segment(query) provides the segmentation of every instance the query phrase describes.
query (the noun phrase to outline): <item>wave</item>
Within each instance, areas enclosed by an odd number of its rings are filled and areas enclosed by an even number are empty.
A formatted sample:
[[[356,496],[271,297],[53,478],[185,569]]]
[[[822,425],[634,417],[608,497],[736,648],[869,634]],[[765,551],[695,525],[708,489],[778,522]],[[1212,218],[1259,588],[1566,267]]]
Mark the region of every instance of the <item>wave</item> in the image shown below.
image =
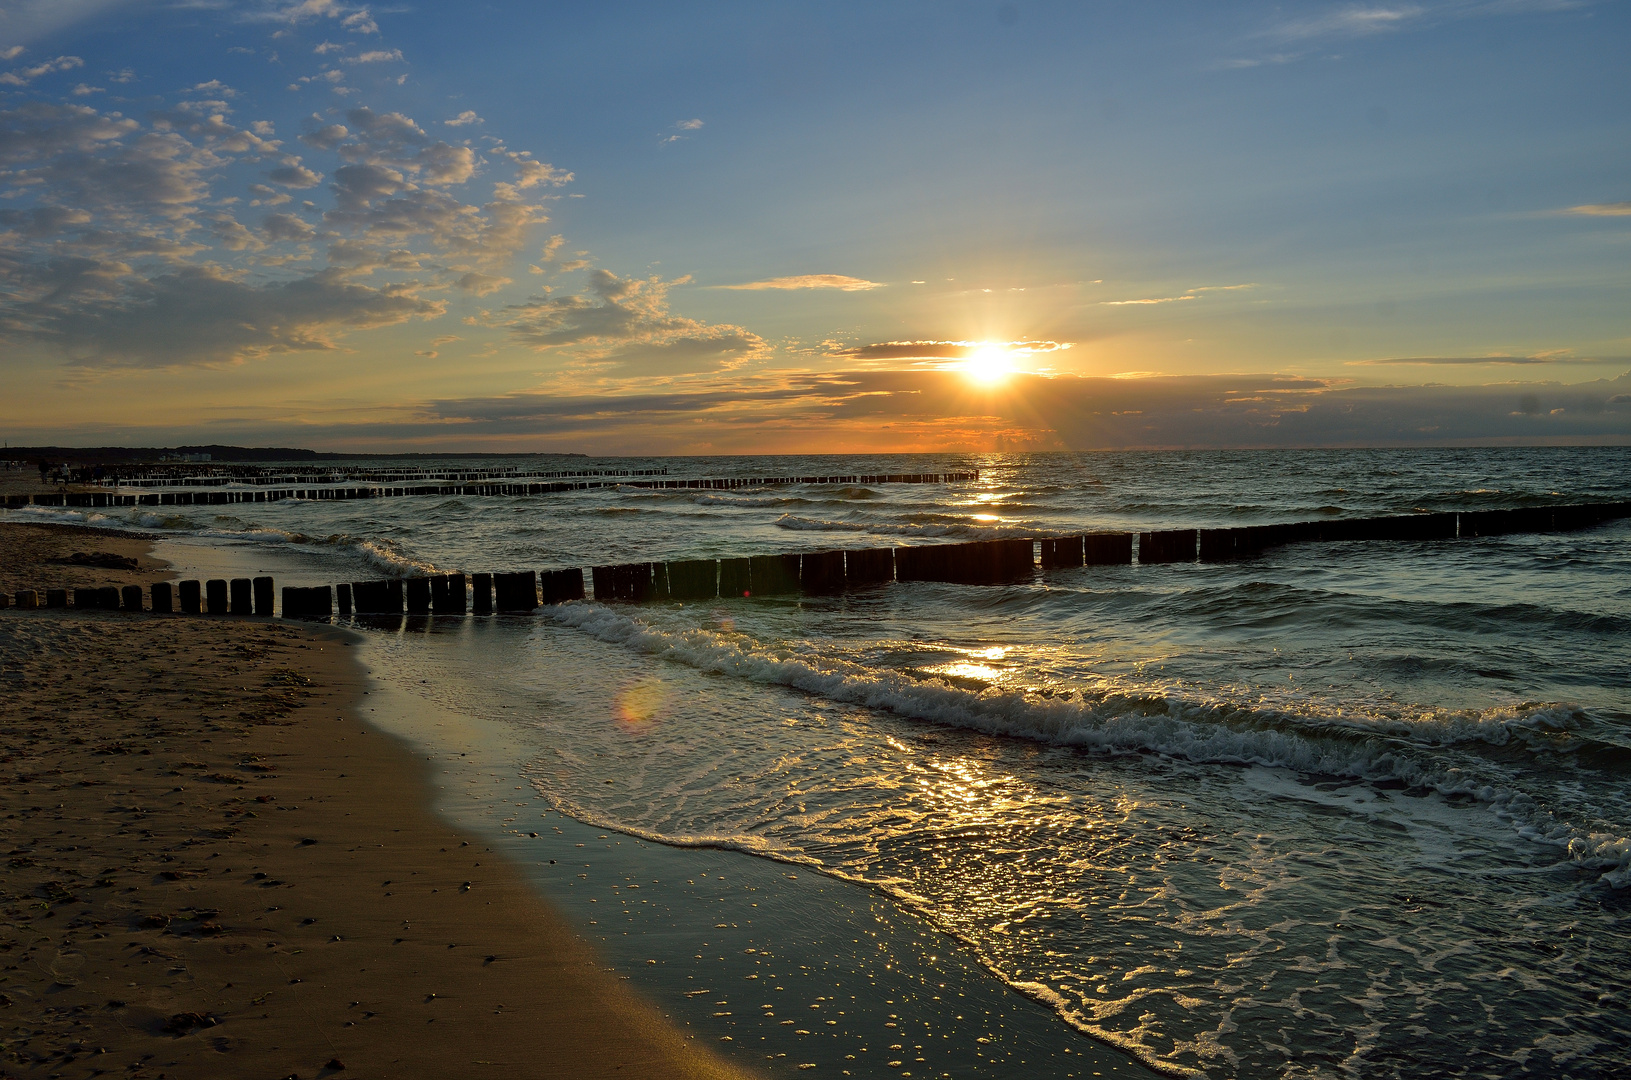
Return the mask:
[[[142,531],[159,536],[186,536],[209,540],[321,547],[346,548],[365,565],[388,576],[401,576],[405,574],[438,574],[452,571],[405,552],[391,539],[357,537],[347,533],[314,536],[265,526],[255,526],[228,515],[213,515],[207,523],[185,514],[154,512],[145,508],[132,508],[123,515],[52,507],[29,507],[7,512],[13,521],[33,519],[60,524],[72,524],[93,528]]]
[[[1270,706],[1188,697],[1169,688],[1132,690],[1114,688],[1048,696],[998,688],[966,689],[935,678],[869,668],[840,659],[773,650],[750,643],[743,636],[698,629],[668,632],[598,604],[574,603],[546,609],[551,618],[604,641],[710,673],[792,688],[830,700],[964,729],[1111,754],[1153,754],[1201,764],[1256,765],[1375,783],[1391,783],[1482,803],[1511,820],[1525,838],[1562,849],[1574,865],[1602,871],[1602,880],[1615,887],[1631,886],[1631,837],[1573,828],[1537,804],[1531,796],[1460,768],[1423,760],[1411,751],[1473,741],[1503,746],[1520,732],[1563,730],[1578,724],[1579,710],[1563,704],[1502,708],[1473,713],[1432,712],[1409,718],[1308,714]]]
[[[831,521],[785,514],[773,523],[776,527],[793,531],[866,533],[915,537],[943,537],[981,539],[1051,535],[1059,530],[1040,529],[1022,524],[1002,524],[984,525],[953,518],[940,521],[923,521],[908,523]]]
[[[745,507],[769,507],[791,505],[807,505],[816,500],[803,498],[771,495],[759,496],[705,494],[697,495],[690,491],[683,493],[692,496],[691,501],[699,505],[738,506]]]

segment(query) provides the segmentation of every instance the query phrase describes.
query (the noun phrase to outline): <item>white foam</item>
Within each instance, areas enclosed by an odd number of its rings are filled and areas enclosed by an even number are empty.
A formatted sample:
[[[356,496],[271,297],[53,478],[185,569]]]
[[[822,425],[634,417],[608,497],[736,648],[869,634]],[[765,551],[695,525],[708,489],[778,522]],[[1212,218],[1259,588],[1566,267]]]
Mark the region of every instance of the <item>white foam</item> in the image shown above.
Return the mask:
[[[1046,698],[995,686],[976,692],[933,678],[921,679],[904,672],[869,668],[843,660],[765,648],[740,635],[697,629],[667,632],[608,607],[584,601],[545,609],[554,620],[638,652],[708,672],[793,688],[831,700],[955,727],[1114,754],[1156,754],[1195,763],[1257,765],[1372,782],[1393,781],[1485,803],[1512,821],[1524,838],[1561,848],[1576,865],[1602,869],[1604,882],[1619,887],[1631,881],[1631,838],[1576,829],[1536,805],[1528,795],[1459,769],[1420,761],[1405,749],[1378,742],[1376,732],[1337,723],[1331,717],[1301,717],[1286,711],[1190,698],[1169,688],[1097,691]],[[1486,719],[1468,718],[1467,727],[1483,740],[1485,725],[1504,723],[1501,710]]]
[[[951,537],[975,539],[989,539],[1007,537],[1023,537],[1041,535],[1037,529],[1022,525],[985,525],[963,522],[917,523],[861,522],[835,521],[785,514],[773,523],[777,527],[793,531],[849,532],[916,537]]]
[[[388,539],[369,540],[342,533],[319,537],[263,526],[245,525],[235,528],[225,524],[205,524],[182,512],[165,513],[142,507],[108,513],[65,508],[32,506],[4,512],[13,520],[37,520],[95,528],[143,531],[166,535],[189,536],[207,540],[270,544],[326,546],[349,548],[365,564],[387,575],[448,573],[430,561],[416,558],[400,550]],[[239,520],[228,515],[215,515],[213,520],[224,523]]]

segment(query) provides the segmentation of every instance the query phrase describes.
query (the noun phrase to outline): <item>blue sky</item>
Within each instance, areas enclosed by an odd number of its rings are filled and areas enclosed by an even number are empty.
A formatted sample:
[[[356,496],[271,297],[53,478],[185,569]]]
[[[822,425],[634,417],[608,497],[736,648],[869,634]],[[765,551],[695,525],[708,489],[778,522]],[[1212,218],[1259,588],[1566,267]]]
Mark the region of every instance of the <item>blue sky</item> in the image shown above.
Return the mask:
[[[245,3],[0,0],[0,344],[8,389],[0,415],[11,441],[272,442],[339,448],[551,449],[662,452],[1631,440],[1631,15],[1624,4],[1561,0],[1265,4],[922,3],[661,5]]]

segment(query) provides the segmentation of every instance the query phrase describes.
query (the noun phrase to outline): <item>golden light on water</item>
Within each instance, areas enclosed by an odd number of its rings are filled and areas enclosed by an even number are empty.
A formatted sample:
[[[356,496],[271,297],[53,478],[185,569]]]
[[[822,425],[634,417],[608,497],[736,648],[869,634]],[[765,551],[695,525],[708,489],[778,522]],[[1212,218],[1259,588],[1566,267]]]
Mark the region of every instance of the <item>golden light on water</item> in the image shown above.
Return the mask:
[[[643,734],[653,729],[666,711],[671,697],[670,691],[660,678],[649,677],[637,680],[626,685],[618,691],[613,704],[613,719],[621,729],[632,734]]]

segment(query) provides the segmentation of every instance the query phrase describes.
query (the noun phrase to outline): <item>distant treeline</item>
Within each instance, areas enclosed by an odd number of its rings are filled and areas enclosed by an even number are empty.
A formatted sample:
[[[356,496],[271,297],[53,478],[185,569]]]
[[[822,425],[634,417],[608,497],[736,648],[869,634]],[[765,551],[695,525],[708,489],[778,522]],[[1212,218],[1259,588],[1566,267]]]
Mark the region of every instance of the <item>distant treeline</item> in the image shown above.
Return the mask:
[[[153,462],[190,455],[209,455],[210,462],[267,462],[374,459],[471,459],[496,457],[552,457],[585,458],[586,454],[574,453],[493,454],[485,453],[339,453],[319,452],[308,449],[277,447],[246,447],[219,445],[191,445],[164,448],[144,447],[98,447],[24,446],[0,448],[0,460],[46,460],[51,462],[113,464]]]

